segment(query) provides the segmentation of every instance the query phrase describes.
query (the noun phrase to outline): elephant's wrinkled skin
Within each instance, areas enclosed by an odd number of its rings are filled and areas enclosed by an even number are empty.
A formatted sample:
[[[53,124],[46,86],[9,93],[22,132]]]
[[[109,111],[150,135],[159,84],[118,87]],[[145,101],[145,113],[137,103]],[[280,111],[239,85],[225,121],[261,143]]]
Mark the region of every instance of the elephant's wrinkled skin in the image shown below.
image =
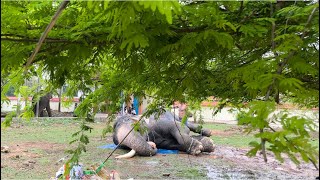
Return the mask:
[[[148,156],[155,155],[157,150],[156,148],[152,147],[148,141],[154,142],[157,148],[176,150],[183,151],[193,155],[197,155],[203,152],[210,152],[214,151],[214,147],[213,141],[209,138],[201,135],[195,136],[189,136],[190,130],[193,131],[199,132],[197,126],[191,123],[187,123],[187,125],[181,126],[181,122],[173,120],[174,116],[169,112],[162,114],[156,121],[154,115],[141,124],[147,127],[147,132],[142,135],[136,131],[132,131],[122,144],[122,146],[133,150],[139,155],[144,156]],[[132,128],[132,124],[136,121],[133,121],[130,116],[120,116],[117,120],[114,126],[113,140],[115,144],[119,144],[119,143]],[[199,130],[205,135],[210,137],[210,131],[206,130]]]
[[[125,138],[125,139],[122,143],[120,147],[125,148],[134,149],[136,153],[137,154],[141,156],[151,156],[156,154],[157,150],[157,148],[150,145],[147,141],[147,134],[141,134],[137,131],[133,130],[134,131],[130,131],[132,128],[134,121],[127,115],[123,116],[118,117],[114,125],[113,141],[117,146],[124,138]],[[126,138],[125,137],[126,136],[129,132],[131,132],[130,133]]]
[[[52,115],[50,107],[50,99],[52,98],[52,94],[51,93],[47,93],[46,95],[41,97],[39,101],[39,107],[38,114],[39,112],[39,117],[43,117],[43,115],[44,117],[43,112],[45,108],[47,112],[49,117],[52,117]],[[36,115],[37,104],[34,99],[34,98],[33,96],[32,100],[34,104],[33,109],[34,114]]]

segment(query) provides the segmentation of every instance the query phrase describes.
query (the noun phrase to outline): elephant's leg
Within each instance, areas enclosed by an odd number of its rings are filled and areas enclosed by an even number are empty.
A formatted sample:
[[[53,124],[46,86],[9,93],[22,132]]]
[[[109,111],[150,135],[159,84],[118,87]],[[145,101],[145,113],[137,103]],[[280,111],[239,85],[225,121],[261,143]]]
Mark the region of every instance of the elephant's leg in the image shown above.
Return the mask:
[[[172,150],[178,150],[182,151],[184,150],[182,146],[182,145],[179,144],[170,133],[169,133],[165,135],[164,134],[160,135],[160,134],[153,130],[149,130],[148,136],[152,142],[153,141],[156,144],[157,148],[167,149]]]
[[[212,139],[211,138],[199,135],[195,136],[191,136],[201,142],[203,146],[203,150],[201,151],[206,152],[212,152],[214,151],[216,146],[215,145]]]
[[[186,151],[184,145],[179,144],[176,140],[172,139],[167,139],[163,140],[160,144],[157,144],[158,149],[159,148],[171,150],[175,150],[184,151],[184,152]]]
[[[39,117],[44,117],[44,109],[40,108],[42,109],[39,108]]]
[[[152,129],[164,139],[172,139],[175,141],[172,146],[175,147],[181,151],[183,151],[191,154],[194,155],[201,153],[202,148],[203,148],[201,144],[198,140],[191,138],[188,134],[190,131],[186,126],[182,127],[180,122],[163,119],[159,119],[152,127]],[[169,146],[165,148],[169,148],[170,147],[169,143],[167,143],[168,145]],[[175,146],[176,144],[181,145],[179,146]]]
[[[43,112],[43,111],[42,109],[39,113],[39,117],[44,117]]]
[[[50,107],[50,102],[49,102],[46,107],[47,112],[49,117],[52,117],[52,115]]]
[[[187,134],[183,133],[183,132],[181,129],[179,133],[179,130],[175,128],[176,130],[171,131],[172,136],[177,140],[178,144],[181,145],[181,151],[183,151],[189,153],[193,155],[197,155],[200,154],[203,149],[202,143],[197,140],[191,137]]]
[[[200,134],[204,136],[210,137],[211,135],[211,130],[202,128],[198,125],[194,124],[190,122],[188,122],[187,125],[188,128],[192,131],[196,133]]]

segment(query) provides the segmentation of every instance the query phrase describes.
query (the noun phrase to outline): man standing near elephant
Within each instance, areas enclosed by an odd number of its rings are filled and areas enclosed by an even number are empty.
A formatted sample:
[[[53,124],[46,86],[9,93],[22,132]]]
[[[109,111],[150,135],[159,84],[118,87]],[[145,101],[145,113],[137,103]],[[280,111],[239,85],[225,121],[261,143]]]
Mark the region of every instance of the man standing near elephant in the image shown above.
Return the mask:
[[[179,120],[181,121],[182,120],[185,115],[186,117],[187,105],[188,104],[183,103],[179,105]],[[187,124],[187,121],[186,122]]]
[[[207,129],[203,129],[202,126],[197,125],[190,122],[188,122],[188,116],[187,119],[185,123],[190,130],[194,132],[198,133],[204,136],[210,137],[211,135],[211,130]],[[179,115],[178,119],[175,119],[180,122],[181,122],[183,118],[187,115],[187,104],[183,103],[182,103],[178,105],[179,109]]]

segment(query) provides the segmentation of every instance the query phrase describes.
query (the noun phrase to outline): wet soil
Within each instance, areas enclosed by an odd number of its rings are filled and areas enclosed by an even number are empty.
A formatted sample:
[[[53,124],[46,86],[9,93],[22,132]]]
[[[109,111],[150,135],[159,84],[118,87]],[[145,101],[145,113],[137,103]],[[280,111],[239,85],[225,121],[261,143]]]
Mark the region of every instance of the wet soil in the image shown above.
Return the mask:
[[[216,152],[194,156],[188,155],[183,153],[176,155],[161,155],[159,154],[153,157],[135,157],[131,159],[116,160],[112,167],[125,179],[131,178],[138,179],[210,179],[214,180],[231,179],[267,179],[315,179],[320,173],[310,164],[302,164],[298,167],[287,160],[282,164],[278,163],[270,154],[268,163],[264,163],[262,157],[249,158],[245,156],[246,150],[222,146],[217,148]],[[182,173],[184,177],[181,178]]]

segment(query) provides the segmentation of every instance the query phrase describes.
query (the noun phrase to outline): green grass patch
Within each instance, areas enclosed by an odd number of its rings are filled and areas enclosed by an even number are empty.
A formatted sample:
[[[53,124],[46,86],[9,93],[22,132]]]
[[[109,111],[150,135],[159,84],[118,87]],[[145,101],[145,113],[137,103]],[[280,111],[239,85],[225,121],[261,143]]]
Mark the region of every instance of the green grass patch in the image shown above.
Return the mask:
[[[8,142],[23,142],[27,141],[31,142],[38,141],[47,141],[53,143],[66,144],[70,142],[73,138],[70,136],[74,133],[80,130],[80,121],[68,120],[62,119],[48,120],[44,119],[43,121],[37,121],[23,122],[11,127],[1,130],[1,134],[2,140],[1,144]],[[105,127],[103,123],[98,124],[96,123],[88,123],[89,126],[95,128],[90,132],[85,133],[90,137],[100,137],[102,133],[102,129]]]
[[[186,169],[182,169],[178,171],[176,175],[179,177],[183,178],[184,179],[207,179],[207,177],[206,173],[202,170],[200,170],[196,168],[184,168]]]
[[[206,123],[202,125],[204,126],[203,127],[208,129],[217,130],[225,130],[229,129],[233,127],[236,127],[237,125],[224,124],[216,123]]]
[[[211,137],[216,145],[224,145],[241,148],[245,148],[249,147],[249,143],[252,141],[258,141],[260,140],[256,138],[255,139],[253,135],[234,135],[230,136],[224,136],[226,137],[220,136],[213,136]]]

